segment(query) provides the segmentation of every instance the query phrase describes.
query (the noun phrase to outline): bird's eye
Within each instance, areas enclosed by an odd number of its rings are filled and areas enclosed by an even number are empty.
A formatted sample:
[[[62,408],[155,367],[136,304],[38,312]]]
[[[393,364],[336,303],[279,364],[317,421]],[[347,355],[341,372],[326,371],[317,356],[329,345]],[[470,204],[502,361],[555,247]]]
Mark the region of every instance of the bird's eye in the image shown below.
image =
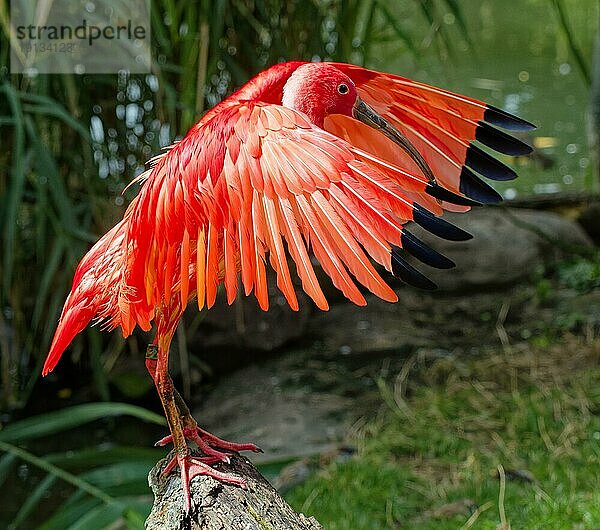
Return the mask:
[[[346,94],[349,92],[349,88],[347,84],[341,83],[343,84],[338,85],[337,89],[340,94]]]

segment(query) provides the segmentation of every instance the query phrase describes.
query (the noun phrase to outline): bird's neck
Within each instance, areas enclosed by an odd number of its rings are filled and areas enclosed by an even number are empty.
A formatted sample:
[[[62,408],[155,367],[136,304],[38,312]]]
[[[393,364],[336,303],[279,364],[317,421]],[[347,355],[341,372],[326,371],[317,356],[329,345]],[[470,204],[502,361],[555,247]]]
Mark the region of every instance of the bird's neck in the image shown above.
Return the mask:
[[[306,114],[310,122],[319,127],[323,127],[324,119],[326,114],[324,103],[315,90],[306,89],[307,85],[306,80],[300,76],[292,74],[283,89],[282,105],[292,109]]]

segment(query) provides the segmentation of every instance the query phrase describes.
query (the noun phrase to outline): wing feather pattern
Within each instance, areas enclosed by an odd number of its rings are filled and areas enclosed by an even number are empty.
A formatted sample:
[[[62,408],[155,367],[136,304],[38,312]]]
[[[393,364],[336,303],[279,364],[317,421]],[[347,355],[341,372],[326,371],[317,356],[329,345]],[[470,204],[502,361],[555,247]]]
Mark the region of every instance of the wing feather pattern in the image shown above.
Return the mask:
[[[406,136],[426,160],[442,187],[482,203],[497,203],[502,198],[479,177],[482,176],[492,180],[508,180],[516,178],[516,173],[510,168],[481,150],[474,142],[478,141],[499,152],[515,156],[530,154],[531,147],[497,128],[501,127],[509,131],[524,132],[534,129],[534,125],[506,112],[471,98],[395,75],[377,72],[346,64],[336,64],[336,67],[348,75],[356,85],[359,96]],[[419,174],[418,168],[402,153],[390,148],[391,142],[381,141],[375,131],[343,116],[329,117],[327,129],[344,138],[354,145],[413,172]],[[444,209],[463,210],[448,203],[443,203]]]
[[[380,276],[371,259],[406,282],[428,290],[434,284],[405,260],[407,252],[428,265],[446,269],[454,264],[409,233],[404,226],[412,221],[441,237],[453,240],[466,240],[470,235],[438,217],[446,210],[464,211],[478,202],[497,202],[499,196],[480,177],[496,180],[514,179],[514,172],[473,143],[481,143],[501,153],[520,155],[529,152],[528,146],[503,131],[528,131],[534,126],[493,106],[410,80],[349,65],[335,65],[354,81],[360,97],[406,136],[429,164],[437,180],[429,179],[404,151],[377,131],[347,116],[328,115],[322,128],[312,125],[305,114],[280,106],[284,81],[301,62],[274,67],[273,83],[262,89],[255,80],[207,113],[189,132],[135,181],[143,184],[121,222],[96,244],[80,264],[43,372],[51,371],[70,340],[95,316],[111,329],[120,326],[125,337],[138,325],[148,331],[156,315],[158,344],[166,349],[187,302],[196,297],[199,310],[214,305],[220,284],[224,284],[228,303],[236,298],[239,280],[246,296],[253,292],[263,310],[269,307],[266,262],[276,271],[277,285],[294,311],[298,309],[290,258],[304,291],[321,310],[329,307],[311,260],[311,251],[336,288],[357,305],[367,304],[361,286],[385,300],[396,301],[397,295]]]
[[[415,221],[437,234],[459,238],[463,233],[435,216],[442,211],[436,198],[427,193],[434,188],[445,197],[459,197],[431,182],[408,164],[382,156],[367,143],[363,149],[309,123],[302,114],[278,105],[241,101],[237,109],[230,107],[223,117],[228,123],[229,136],[223,138],[218,122],[201,133],[203,144],[201,149],[186,138],[175,146],[180,160],[190,160],[188,167],[178,163],[176,172],[172,174],[174,163],[164,159],[159,160],[155,172],[149,175],[139,204],[133,207],[133,217],[143,219],[146,231],[130,229],[129,236],[136,250],[127,270],[136,270],[138,260],[143,260],[156,285],[143,284],[144,298],[127,297],[135,311],[123,304],[139,320],[148,319],[151,310],[158,305],[168,303],[175,295],[182,308],[192,296],[198,297],[198,307],[211,307],[215,301],[219,284],[224,284],[228,302],[232,303],[237,293],[238,272],[246,296],[253,291],[261,308],[266,310],[269,305],[266,264],[270,264],[277,276],[277,285],[292,309],[298,310],[298,302],[288,260],[295,262],[295,271],[304,290],[320,309],[329,308],[308,254],[311,250],[333,283],[347,298],[360,305],[367,303],[356,282],[384,300],[397,301],[397,295],[381,277],[369,258],[411,283],[430,286],[403,264],[399,249],[405,247],[425,263],[448,267],[450,261],[422,244],[403,229],[406,222]],[[156,217],[134,211],[147,208],[144,202],[154,204]],[[196,153],[203,148],[202,163],[184,153]],[[185,219],[180,230],[169,226],[178,219]],[[130,292],[136,293],[135,281],[131,277]],[[219,174],[213,158],[221,161]],[[428,197],[419,205],[414,198]]]

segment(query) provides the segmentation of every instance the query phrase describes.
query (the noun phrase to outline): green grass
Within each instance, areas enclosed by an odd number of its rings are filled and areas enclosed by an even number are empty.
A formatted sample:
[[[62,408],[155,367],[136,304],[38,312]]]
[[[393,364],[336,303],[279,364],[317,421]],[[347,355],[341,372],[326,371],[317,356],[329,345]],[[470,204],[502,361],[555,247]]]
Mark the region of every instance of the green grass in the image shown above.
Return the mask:
[[[484,356],[471,359],[415,359],[393,385],[381,385],[387,405],[380,417],[362,429],[355,442],[359,447],[358,454],[350,461],[333,464],[287,494],[287,499],[296,510],[315,516],[327,530],[395,529],[452,529],[465,528],[488,529],[600,529],[600,341],[587,343],[571,337],[563,337],[558,345],[541,350],[526,344],[504,353],[489,352]]]

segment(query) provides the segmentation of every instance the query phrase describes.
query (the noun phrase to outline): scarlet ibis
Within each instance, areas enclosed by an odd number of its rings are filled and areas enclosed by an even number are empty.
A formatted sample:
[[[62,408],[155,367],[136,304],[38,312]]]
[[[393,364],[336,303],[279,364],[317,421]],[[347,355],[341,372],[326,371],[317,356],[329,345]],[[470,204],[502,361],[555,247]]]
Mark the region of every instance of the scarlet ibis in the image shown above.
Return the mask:
[[[168,353],[173,334],[188,302],[196,298],[199,310],[213,306],[219,285],[223,284],[230,305],[236,297],[239,280],[246,296],[253,292],[262,310],[268,310],[266,262],[276,271],[277,285],[294,311],[299,309],[287,256],[293,261],[303,289],[319,309],[329,309],[309,256],[310,250],[337,288],[356,305],[367,304],[356,282],[382,299],[394,303],[398,298],[368,258],[411,285],[428,290],[436,286],[406,260],[406,253],[433,267],[452,268],[452,261],[424,244],[405,228],[412,221],[443,238],[460,241],[471,235],[439,217],[445,210],[466,211],[474,204],[500,202],[500,195],[479,177],[500,181],[516,178],[515,172],[480,148],[475,141],[507,155],[529,154],[529,146],[499,129],[526,131],[535,128],[529,122],[482,102],[405,78],[348,64],[289,62],[268,68],[204,115],[183,139],[155,159],[138,179],[140,190],[121,221],[95,244],[78,265],[42,374],[52,372],[67,345],[94,317],[110,329],[120,327],[125,338],[138,326],[145,331],[156,327],[155,341],[147,350],[146,365],[154,381],[165,412],[171,434],[158,443],[174,443],[175,455],[164,472],[168,473],[179,465],[187,511],[191,508],[189,481],[200,474],[243,486],[243,479],[210,467],[217,462],[228,462],[231,451],[259,451],[255,445],[229,443],[199,428],[172,383],[168,370]],[[204,456],[192,456],[187,442],[195,443]]]

